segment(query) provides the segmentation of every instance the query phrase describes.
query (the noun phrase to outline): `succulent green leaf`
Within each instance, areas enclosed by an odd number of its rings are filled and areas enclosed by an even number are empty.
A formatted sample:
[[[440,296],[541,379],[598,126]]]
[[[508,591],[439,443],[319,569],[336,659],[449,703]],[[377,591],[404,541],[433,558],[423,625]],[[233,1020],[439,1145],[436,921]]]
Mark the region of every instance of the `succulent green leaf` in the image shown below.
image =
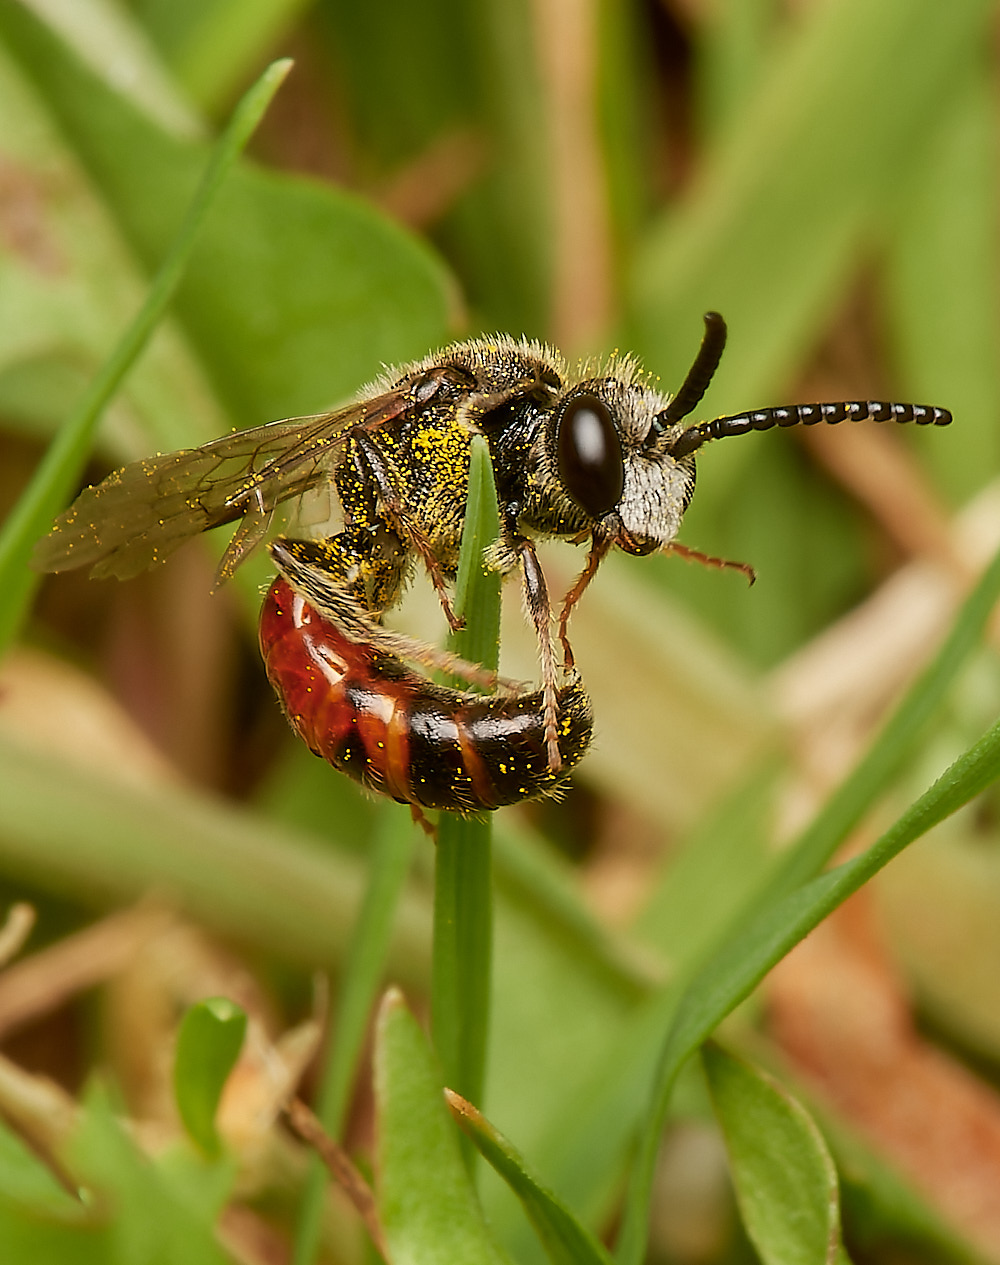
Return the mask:
[[[729,1152],[733,1180],[744,1225],[764,1265],[833,1265],[847,1261],[840,1239],[839,1193],[836,1169],[821,1133],[804,1108],[768,1075],[710,1042],[703,1050],[702,1059],[715,1111]]]
[[[422,1031],[397,990],[390,990],[381,1006],[376,1032],[375,1077],[378,1129],[377,1156],[377,1192],[380,1220],[394,1265],[500,1265],[505,1259],[490,1237],[460,1151],[459,1134],[444,1105],[441,1076]]]

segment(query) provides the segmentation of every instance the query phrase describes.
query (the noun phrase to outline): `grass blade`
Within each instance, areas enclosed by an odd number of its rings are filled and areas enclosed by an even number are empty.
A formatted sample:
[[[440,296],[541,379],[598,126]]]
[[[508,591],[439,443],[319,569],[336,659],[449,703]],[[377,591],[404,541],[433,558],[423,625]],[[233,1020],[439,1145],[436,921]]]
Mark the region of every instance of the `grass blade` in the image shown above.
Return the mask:
[[[141,353],[177,289],[203,223],[222,184],[291,66],[288,59],[273,63],[240,101],[227,127],[214,148],[204,176],[171,247],[154,280],[145,303],[90,386],[80,404],[57,435],[0,534],[0,583],[7,598],[0,608],[0,654],[11,644],[19,629],[38,581],[27,566],[33,544],[46,530],[71,493],[87,455],[100,416]]]
[[[436,1263],[462,1262],[471,1265],[499,1265],[506,1259],[493,1244],[460,1153],[459,1137],[442,1101],[440,1073],[420,1027],[396,990],[389,990],[380,1009],[375,1042],[375,1083],[378,1130],[377,1173],[378,1212],[391,1260]]]
[[[511,1144],[469,1103],[451,1091],[445,1090],[445,1097],[454,1117],[483,1156],[508,1184],[521,1202],[526,1214],[532,1222],[553,1265],[611,1265],[611,1257],[600,1243],[573,1216],[551,1191],[542,1186],[527,1170],[522,1158]]]
[[[1000,771],[1000,725],[948,770],[872,848],[847,864],[806,882],[825,863],[878,794],[884,790],[927,719],[940,702],[979,637],[1000,592],[1000,557],[998,553],[964,604],[947,641],[871,747],[870,752],[791,851],[759,900],[740,916],[731,934],[689,985],[680,1004],[662,1052],[653,1095],[631,1181],[618,1258],[625,1265],[637,1265],[643,1255],[651,1185],[658,1143],[679,1069],[721,1021],[792,947],[909,843],[984,789]]]
[[[482,1102],[489,1018],[492,941],[492,816],[469,817],[443,812],[439,818],[435,889],[432,1000],[432,1025],[435,1043],[447,1084],[475,1103]],[[496,492],[486,442],[478,438],[473,441],[468,503],[456,591],[457,611],[466,618],[466,626],[455,638],[455,648],[462,656],[496,669],[499,649],[500,576],[484,567],[483,550],[496,539],[499,532]]]

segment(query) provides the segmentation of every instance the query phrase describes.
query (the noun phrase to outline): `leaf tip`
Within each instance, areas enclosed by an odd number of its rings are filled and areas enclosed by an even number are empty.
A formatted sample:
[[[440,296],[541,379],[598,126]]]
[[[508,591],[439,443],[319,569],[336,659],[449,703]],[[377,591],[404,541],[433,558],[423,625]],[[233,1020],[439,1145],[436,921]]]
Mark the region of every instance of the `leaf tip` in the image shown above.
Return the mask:
[[[383,1024],[398,1010],[407,1008],[403,991],[397,986],[393,985],[386,989],[379,1005],[377,1018],[379,1025]]]

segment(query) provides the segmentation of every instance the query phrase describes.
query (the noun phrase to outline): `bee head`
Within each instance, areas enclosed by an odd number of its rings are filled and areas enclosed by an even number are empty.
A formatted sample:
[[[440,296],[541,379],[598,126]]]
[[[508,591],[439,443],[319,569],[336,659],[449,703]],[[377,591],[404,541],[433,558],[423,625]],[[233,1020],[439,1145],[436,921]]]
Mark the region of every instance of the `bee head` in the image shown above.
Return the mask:
[[[644,555],[666,546],[675,536],[695,486],[693,447],[683,448],[684,437],[692,432],[680,422],[699,402],[718,364],[725,343],[726,325],[719,314],[709,312],[705,317],[706,332],[698,355],[680,391],[670,401],[638,380],[632,362],[625,361],[609,374],[582,382],[563,395],[556,410],[554,440],[559,481],[567,497],[594,523],[598,532],[629,553]]]

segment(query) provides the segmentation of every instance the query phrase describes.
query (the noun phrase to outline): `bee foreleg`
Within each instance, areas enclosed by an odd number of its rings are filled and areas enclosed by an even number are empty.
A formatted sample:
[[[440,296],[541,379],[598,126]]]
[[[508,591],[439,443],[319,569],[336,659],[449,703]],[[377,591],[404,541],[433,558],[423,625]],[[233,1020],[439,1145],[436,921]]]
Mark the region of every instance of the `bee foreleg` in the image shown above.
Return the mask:
[[[564,657],[564,669],[567,673],[573,669],[575,662],[567,631],[568,621],[572,611],[594,577],[601,562],[608,552],[613,542],[613,538],[606,536],[598,536],[595,531],[585,566],[564,598],[559,621],[559,638]]]
[[[756,578],[756,572],[750,564],[725,559],[707,554],[683,545],[676,541],[672,541],[665,547],[665,551],[674,553],[688,561],[694,561],[706,566],[719,569],[731,569],[739,571],[746,576],[750,585],[754,585]]]

